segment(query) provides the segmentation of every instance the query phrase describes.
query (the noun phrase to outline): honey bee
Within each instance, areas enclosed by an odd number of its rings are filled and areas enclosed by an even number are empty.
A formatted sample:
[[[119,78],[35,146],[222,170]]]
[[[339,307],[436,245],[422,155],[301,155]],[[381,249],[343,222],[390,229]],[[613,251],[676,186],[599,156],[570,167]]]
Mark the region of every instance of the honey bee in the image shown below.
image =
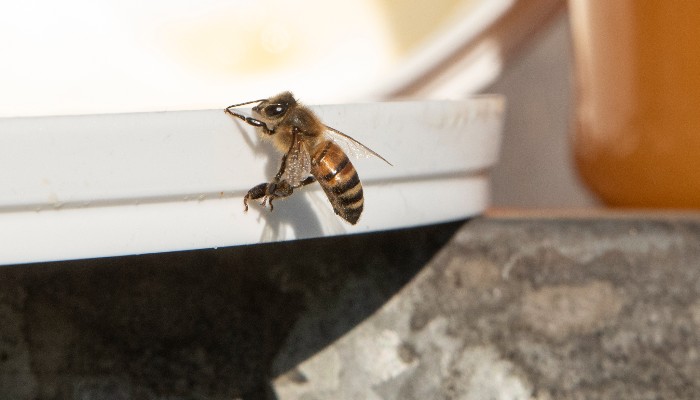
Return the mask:
[[[363,188],[356,170],[340,144],[360,155],[376,156],[391,165],[386,159],[349,136],[322,123],[318,117],[308,108],[297,101],[291,92],[284,92],[273,97],[232,105],[226,108],[225,112],[255,127],[262,139],[271,139],[278,150],[283,153],[280,168],[272,181],[259,184],[250,189],[244,198],[244,210],[248,211],[248,200],[262,199],[261,206],[269,205],[273,211],[273,200],[290,196],[294,190],[318,181],[329,200],[335,213],[351,224],[356,224],[364,208]],[[253,103],[259,103],[252,108],[253,117],[247,117],[231,110],[234,108]]]

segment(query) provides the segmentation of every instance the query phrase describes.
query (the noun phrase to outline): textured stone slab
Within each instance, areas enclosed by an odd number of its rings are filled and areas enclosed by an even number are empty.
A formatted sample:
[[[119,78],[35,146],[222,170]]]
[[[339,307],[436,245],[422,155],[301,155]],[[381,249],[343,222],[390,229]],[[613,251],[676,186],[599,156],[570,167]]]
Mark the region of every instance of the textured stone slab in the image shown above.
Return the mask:
[[[127,399],[269,398],[290,399],[525,399],[694,398],[700,391],[700,227],[697,216],[661,216],[574,218],[483,218],[467,222],[384,233],[237,248],[16,267],[0,268],[0,391],[7,399],[104,398]]]

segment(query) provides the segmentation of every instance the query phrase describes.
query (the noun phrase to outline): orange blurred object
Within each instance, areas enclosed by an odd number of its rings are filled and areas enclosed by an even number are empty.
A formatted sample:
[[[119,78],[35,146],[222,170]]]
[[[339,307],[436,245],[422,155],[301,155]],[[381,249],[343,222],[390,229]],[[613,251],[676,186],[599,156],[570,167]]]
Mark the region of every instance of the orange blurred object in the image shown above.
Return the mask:
[[[573,142],[575,158],[580,175],[592,190],[608,205],[636,207],[700,208],[700,44],[700,0],[660,1],[613,0],[569,0],[572,24],[578,89],[576,134]]]

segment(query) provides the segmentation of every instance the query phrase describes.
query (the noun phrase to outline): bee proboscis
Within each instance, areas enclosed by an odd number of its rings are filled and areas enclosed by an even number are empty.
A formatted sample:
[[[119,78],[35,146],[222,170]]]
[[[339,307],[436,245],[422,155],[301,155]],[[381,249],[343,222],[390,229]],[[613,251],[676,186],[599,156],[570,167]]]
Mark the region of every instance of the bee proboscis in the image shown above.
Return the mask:
[[[288,197],[296,189],[318,181],[329,200],[335,213],[351,224],[356,224],[364,208],[364,198],[362,185],[356,170],[342,147],[350,148],[360,155],[376,156],[391,165],[386,159],[351,137],[322,123],[318,117],[308,108],[298,102],[290,92],[284,92],[271,98],[251,101],[232,105],[226,108],[225,112],[255,127],[260,136],[266,139],[271,139],[279,151],[283,153],[280,168],[271,182],[265,182],[251,188],[244,198],[245,211],[248,211],[248,200],[262,199],[261,205],[269,204],[271,211],[273,199]],[[258,102],[252,109],[253,117],[247,117],[232,110],[233,108]]]

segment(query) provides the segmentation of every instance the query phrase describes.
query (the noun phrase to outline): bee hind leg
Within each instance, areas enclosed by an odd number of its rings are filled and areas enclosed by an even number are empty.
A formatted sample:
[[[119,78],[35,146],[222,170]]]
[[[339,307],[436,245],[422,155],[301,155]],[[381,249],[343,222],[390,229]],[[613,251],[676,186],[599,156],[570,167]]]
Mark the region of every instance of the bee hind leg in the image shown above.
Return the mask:
[[[262,183],[250,189],[243,199],[244,205],[244,211],[247,212],[249,207],[248,206],[248,200],[253,199],[255,200],[266,197],[267,193],[267,189],[269,185],[268,183]]]
[[[248,211],[248,200],[252,199],[255,200],[262,198],[261,204],[263,207],[269,204],[271,212],[274,208],[272,203],[273,199],[291,196],[293,192],[293,187],[285,180],[278,181],[276,180],[269,183],[262,183],[250,189],[244,198],[244,211]]]
[[[299,185],[294,188],[297,188],[302,187],[312,183],[316,182],[316,181],[315,177],[311,176],[308,177],[302,181],[301,181]]]
[[[277,183],[270,183],[269,187],[273,186],[274,188],[272,193],[267,196],[261,205],[265,205],[265,200],[270,206],[270,211],[274,210],[273,209],[272,200],[276,198],[287,197],[292,194],[294,189],[302,187],[312,183],[316,181],[316,180],[313,176],[309,176],[301,182],[296,186],[291,186],[287,181],[283,180]]]
[[[271,182],[267,187],[268,193],[266,197],[263,201],[263,206],[266,200],[270,207],[270,212],[274,208],[272,203],[273,199],[278,198],[286,197],[290,196],[293,192],[293,187],[285,180]]]

